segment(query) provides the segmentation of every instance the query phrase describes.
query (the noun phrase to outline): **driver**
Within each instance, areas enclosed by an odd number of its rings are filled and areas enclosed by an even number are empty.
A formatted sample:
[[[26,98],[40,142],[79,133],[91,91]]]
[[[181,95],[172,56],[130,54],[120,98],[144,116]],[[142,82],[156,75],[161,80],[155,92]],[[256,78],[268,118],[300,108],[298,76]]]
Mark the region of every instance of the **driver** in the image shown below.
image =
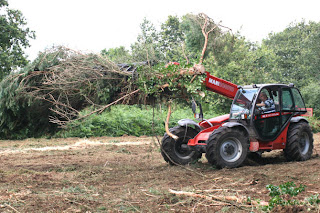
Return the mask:
[[[262,102],[255,105],[260,108],[264,111],[276,110],[275,109],[275,105],[272,99],[268,98],[265,92],[261,92],[259,96],[259,98],[261,101]]]

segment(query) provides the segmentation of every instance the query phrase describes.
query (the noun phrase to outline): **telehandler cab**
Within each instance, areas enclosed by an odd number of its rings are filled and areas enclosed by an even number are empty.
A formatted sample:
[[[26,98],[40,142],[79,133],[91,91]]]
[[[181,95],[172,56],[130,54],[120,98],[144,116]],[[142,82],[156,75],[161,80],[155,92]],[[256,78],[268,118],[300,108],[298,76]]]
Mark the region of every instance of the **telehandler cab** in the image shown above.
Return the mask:
[[[170,132],[179,137],[176,141],[167,134],[164,135],[161,146],[161,153],[165,160],[171,164],[189,164],[199,159],[204,152],[209,163],[219,168],[232,168],[240,166],[245,160],[250,152],[261,155],[264,152],[279,149],[283,149],[286,159],[290,161],[302,161],[310,158],[313,150],[313,135],[308,122],[302,115],[307,112],[303,99],[298,89],[292,84],[287,85],[281,84],[270,84],[243,86],[238,86],[232,83],[211,75],[206,71],[206,78],[204,82],[208,90],[212,91],[234,100],[231,106],[230,114],[220,116],[206,120],[203,116],[201,105],[199,105],[200,113],[195,115],[201,121],[198,123],[190,119],[183,119],[178,122],[178,126],[171,128]],[[274,104],[270,107],[261,107],[261,96],[263,94]],[[192,105],[192,109],[195,114],[196,111],[196,104],[193,100]]]

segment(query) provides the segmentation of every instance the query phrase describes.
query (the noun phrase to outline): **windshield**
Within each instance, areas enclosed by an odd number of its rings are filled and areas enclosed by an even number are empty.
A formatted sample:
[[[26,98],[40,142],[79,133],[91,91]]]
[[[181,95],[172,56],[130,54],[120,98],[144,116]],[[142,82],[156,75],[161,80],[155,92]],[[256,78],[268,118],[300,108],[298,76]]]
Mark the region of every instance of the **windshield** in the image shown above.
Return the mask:
[[[234,100],[231,108],[231,112],[230,119],[241,119],[241,115],[245,114],[249,115],[250,114],[250,110],[252,106],[252,102],[258,90],[259,89],[255,88],[253,89],[239,89],[238,94],[237,94],[235,99]]]

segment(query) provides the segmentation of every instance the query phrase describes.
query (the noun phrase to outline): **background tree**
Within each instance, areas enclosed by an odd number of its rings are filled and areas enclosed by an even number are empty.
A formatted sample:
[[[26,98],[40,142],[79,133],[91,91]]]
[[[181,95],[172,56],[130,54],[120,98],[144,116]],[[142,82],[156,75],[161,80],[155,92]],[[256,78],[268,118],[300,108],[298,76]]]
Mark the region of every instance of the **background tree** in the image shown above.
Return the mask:
[[[255,83],[294,83],[301,89],[311,84],[316,86],[320,79],[320,24],[315,22],[308,22],[303,21],[299,23],[292,23],[282,32],[271,34],[263,41],[261,45],[249,42],[239,33],[234,35],[228,29],[223,31],[223,27],[216,27],[212,33],[208,36],[208,43],[203,63],[207,71],[219,77],[239,85],[245,85]],[[203,35],[202,28],[205,18],[198,15],[191,14],[187,14],[180,18],[176,16],[168,16],[167,20],[162,24],[159,33],[155,28],[152,23],[145,19],[141,27],[142,33],[139,35],[138,40],[132,47],[132,54],[137,59],[153,56],[159,62],[177,61],[181,63],[189,61],[193,64],[198,62],[206,39]],[[218,95],[209,92],[203,102],[208,102],[208,110],[213,110],[220,113],[228,113],[230,105],[230,100]],[[318,108],[315,104],[320,101],[311,101],[311,97],[317,97],[317,95],[311,96],[306,95],[306,103],[308,107]],[[210,20],[207,27],[209,29],[221,24]],[[309,86],[302,92],[311,91]]]
[[[155,61],[159,61],[163,59],[163,55],[161,53],[159,46],[159,34],[152,22],[151,22],[145,18],[144,18],[143,22],[140,25],[141,33],[138,35],[137,40],[134,44],[131,45],[131,50],[132,56],[134,61],[138,62],[145,61],[153,62]]]
[[[176,16],[168,16],[168,18],[165,22],[161,24],[160,39],[160,48],[165,57],[166,61],[177,61],[182,62],[183,60],[187,60],[186,57],[184,37],[184,33],[182,32],[180,19]]]
[[[304,100],[306,103],[307,107],[312,107],[313,109],[314,116],[318,117],[319,119],[320,113],[320,83],[318,82],[313,82],[302,88],[301,92],[302,92],[304,99]]]
[[[0,0],[0,31],[1,35],[0,40],[0,80],[6,75],[16,68],[21,67],[27,64],[28,62],[24,53],[24,48],[29,47],[29,39],[35,39],[35,33],[28,28],[26,21],[21,12],[17,10],[9,9],[7,0]]]
[[[206,51],[204,57],[205,57],[211,53],[216,53],[219,48],[221,42],[223,43],[225,34],[223,33],[222,28],[219,24],[215,22],[211,19],[207,17],[208,18],[207,23],[205,16],[201,15],[188,14],[182,17],[181,28],[184,35],[185,42],[187,50],[191,53],[190,58],[196,60],[200,58],[202,50],[203,50],[204,44],[206,40],[203,34],[203,28],[207,32],[213,29],[208,38]],[[215,56],[215,54],[212,55]]]
[[[274,52],[277,57],[277,63],[279,75],[277,75],[276,81],[284,83],[293,83],[300,87],[306,86],[311,81],[319,81],[320,77],[319,71],[320,69],[320,23],[311,22],[307,23],[304,21],[297,23],[291,23],[284,31],[274,34],[270,34],[268,38],[263,41],[262,46]]]
[[[205,112],[229,113],[231,100],[211,92],[206,91],[203,87],[204,71],[239,85],[266,83],[295,83],[301,90],[305,98],[307,107],[313,107],[316,115],[320,116],[320,97],[318,93],[320,76],[320,24],[313,22],[304,22],[291,24],[282,32],[272,34],[260,44],[248,42],[240,33],[234,34],[227,28],[202,15],[187,14],[181,18],[174,16],[169,16],[158,31],[150,21],[145,18],[140,26],[141,30],[136,42],[131,45],[130,52],[122,46],[101,51],[101,56],[106,56],[108,60],[99,55],[91,54],[87,55],[67,49],[62,51],[55,49],[44,52],[32,63],[17,72],[11,72],[0,84],[0,135],[5,138],[32,137],[38,133],[55,131],[57,127],[50,125],[44,125],[50,121],[65,124],[83,115],[81,111],[85,108],[84,113],[100,112],[115,103],[147,103],[147,100],[167,101],[171,99],[184,104],[194,98],[201,101]],[[149,66],[134,67],[134,72],[124,74],[115,63],[129,63],[142,61],[156,62]],[[170,61],[178,61],[180,65],[164,66]],[[199,90],[205,91],[206,95],[202,100],[199,95]],[[3,9],[8,7],[6,1],[0,0]],[[4,50],[0,56],[8,59]],[[197,68],[196,64],[202,61],[202,66]],[[132,63],[136,66],[146,63]],[[205,51],[203,47],[207,43]],[[5,40],[6,36],[0,39]],[[203,61],[199,59],[203,56]]]
[[[104,48],[101,52],[101,55],[106,57],[110,60],[116,63],[128,63],[132,62],[132,58],[130,52],[129,54],[129,50],[126,50],[124,46],[121,46],[119,47],[107,49],[109,50],[105,49]]]

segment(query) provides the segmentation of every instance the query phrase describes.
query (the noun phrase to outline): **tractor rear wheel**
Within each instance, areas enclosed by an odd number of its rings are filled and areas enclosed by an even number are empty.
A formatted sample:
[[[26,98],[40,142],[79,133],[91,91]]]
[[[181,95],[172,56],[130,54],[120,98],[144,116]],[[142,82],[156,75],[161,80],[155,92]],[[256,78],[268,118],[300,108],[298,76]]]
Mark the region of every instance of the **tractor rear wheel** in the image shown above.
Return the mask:
[[[161,153],[165,161],[171,164],[172,165],[177,164],[184,165],[197,161],[202,155],[202,153],[195,150],[193,150],[189,147],[187,145],[188,141],[196,136],[198,133],[194,128],[188,127],[177,126],[172,128],[169,131],[179,137],[176,141],[172,138],[169,135],[165,134],[162,140],[161,147]]]
[[[284,150],[284,154],[288,161],[302,161],[310,159],[312,154],[313,148],[313,134],[311,128],[307,122],[300,122],[298,123],[294,123],[290,125],[288,130],[286,147]]]
[[[206,151],[206,157],[209,163],[218,167],[219,168],[232,168],[240,166],[243,163],[247,156],[248,150],[248,139],[241,130],[234,128],[224,127],[220,127],[211,134],[208,140]]]

